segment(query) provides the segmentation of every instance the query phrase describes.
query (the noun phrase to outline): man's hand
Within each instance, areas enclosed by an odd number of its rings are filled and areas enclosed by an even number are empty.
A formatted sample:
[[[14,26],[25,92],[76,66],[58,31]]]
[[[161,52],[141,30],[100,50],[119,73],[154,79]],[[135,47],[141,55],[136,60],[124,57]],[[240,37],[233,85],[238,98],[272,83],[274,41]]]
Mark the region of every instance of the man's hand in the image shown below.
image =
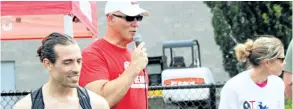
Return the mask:
[[[145,43],[143,42],[140,44],[139,44],[137,48],[136,47],[132,53],[131,59],[132,57],[132,59],[129,67],[134,68],[132,69],[136,71],[133,73],[137,73],[136,75],[147,66],[148,62],[148,56],[147,58],[146,48],[144,48]]]

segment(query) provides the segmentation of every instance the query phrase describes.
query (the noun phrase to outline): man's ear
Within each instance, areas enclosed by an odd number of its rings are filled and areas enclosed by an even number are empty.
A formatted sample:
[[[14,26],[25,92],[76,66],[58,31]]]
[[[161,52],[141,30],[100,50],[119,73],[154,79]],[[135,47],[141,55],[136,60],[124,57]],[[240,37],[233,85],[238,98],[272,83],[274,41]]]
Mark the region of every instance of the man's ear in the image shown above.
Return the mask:
[[[114,25],[113,24],[115,21],[115,19],[113,15],[112,14],[108,14],[110,15],[107,15],[107,19],[110,25]]]
[[[53,65],[49,59],[45,58],[44,60],[43,58],[43,63],[46,68],[50,71],[51,70]]]

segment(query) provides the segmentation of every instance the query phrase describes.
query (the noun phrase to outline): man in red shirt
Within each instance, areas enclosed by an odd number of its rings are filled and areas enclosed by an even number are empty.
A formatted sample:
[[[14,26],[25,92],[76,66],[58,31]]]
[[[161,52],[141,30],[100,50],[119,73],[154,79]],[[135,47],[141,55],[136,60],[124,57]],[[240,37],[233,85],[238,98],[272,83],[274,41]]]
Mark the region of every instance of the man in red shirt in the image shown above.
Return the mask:
[[[87,88],[91,90],[104,97],[108,102],[111,108],[112,109],[148,109],[147,92],[148,81],[147,74],[143,69],[147,66],[148,60],[146,50],[144,47],[145,43],[143,42],[131,52],[127,49],[127,45],[132,42],[139,25],[139,21],[141,21],[144,16],[148,16],[150,13],[145,10],[140,8],[138,2],[124,2],[106,2],[105,13],[107,17],[107,29],[106,33],[104,37],[95,41],[87,47],[84,50],[82,54],[83,58],[82,70],[81,71],[79,85]]]

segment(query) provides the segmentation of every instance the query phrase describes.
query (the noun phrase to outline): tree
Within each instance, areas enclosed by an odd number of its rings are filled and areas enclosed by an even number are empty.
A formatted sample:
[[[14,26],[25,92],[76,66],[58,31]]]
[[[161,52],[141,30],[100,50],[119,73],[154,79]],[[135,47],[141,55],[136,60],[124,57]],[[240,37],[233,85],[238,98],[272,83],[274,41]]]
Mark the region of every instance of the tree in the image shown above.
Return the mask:
[[[286,50],[289,43],[292,38],[292,2],[288,1],[254,1],[246,2],[219,1],[207,2],[204,3],[210,8],[213,15],[212,19],[212,23],[214,30],[216,44],[219,45],[222,52],[224,70],[228,72],[230,77],[236,76],[239,72],[243,71],[245,67],[245,63],[238,63],[235,57],[235,54],[233,49],[236,44],[245,42],[248,39],[254,39],[262,35],[274,35],[282,41],[284,45]]]

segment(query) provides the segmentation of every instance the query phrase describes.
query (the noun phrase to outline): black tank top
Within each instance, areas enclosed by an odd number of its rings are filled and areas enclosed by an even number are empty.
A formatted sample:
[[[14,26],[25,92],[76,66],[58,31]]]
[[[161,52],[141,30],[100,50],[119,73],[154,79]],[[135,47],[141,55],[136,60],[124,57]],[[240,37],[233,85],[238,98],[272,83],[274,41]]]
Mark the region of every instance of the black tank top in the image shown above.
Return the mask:
[[[88,93],[86,89],[81,87],[77,87],[77,91],[80,105],[82,108],[83,109],[92,109],[90,102],[90,99]],[[40,88],[39,89],[32,92],[31,95],[32,105],[32,109],[44,109],[44,104],[42,92],[42,87]]]

